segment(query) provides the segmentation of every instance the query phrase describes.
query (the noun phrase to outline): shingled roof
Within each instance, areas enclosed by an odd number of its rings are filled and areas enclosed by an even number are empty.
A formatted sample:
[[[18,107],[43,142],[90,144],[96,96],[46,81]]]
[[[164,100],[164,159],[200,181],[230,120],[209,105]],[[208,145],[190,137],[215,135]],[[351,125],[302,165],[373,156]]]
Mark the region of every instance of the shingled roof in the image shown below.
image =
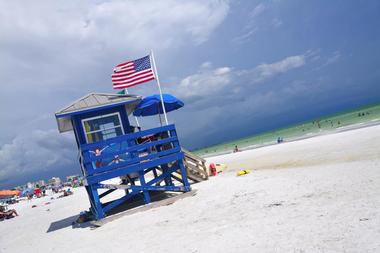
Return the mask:
[[[73,129],[71,122],[71,115],[79,114],[86,111],[90,111],[94,109],[106,106],[110,106],[125,105],[126,107],[127,114],[131,113],[141,100],[141,96],[125,94],[119,94],[97,93],[90,93],[69,105],[57,112],[55,114],[57,120],[58,128],[60,132],[64,132],[69,131]]]
[[[91,93],[81,98],[57,112],[56,111],[56,116],[77,112],[103,106],[105,105],[122,104],[138,100],[138,103],[141,99],[141,97],[136,95],[117,94],[97,93]]]

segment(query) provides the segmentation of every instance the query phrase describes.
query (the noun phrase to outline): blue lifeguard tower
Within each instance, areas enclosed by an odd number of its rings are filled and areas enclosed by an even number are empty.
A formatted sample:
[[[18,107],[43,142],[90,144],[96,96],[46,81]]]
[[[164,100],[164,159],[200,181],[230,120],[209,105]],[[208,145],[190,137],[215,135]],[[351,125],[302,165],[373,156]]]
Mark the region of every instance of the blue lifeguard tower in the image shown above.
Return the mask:
[[[174,124],[141,131],[139,128],[131,126],[128,116],[132,113],[141,100],[141,96],[131,95],[96,93],[91,93],[59,111],[55,114],[59,131],[64,132],[73,130],[74,132],[79,152],[79,161],[84,180],[85,187],[91,204],[91,211],[97,220],[104,218],[112,209],[140,194],[146,204],[151,202],[150,192],[155,191],[163,191],[186,192],[191,190],[188,180],[185,166],[183,162],[184,156],[179,143]],[[101,199],[116,190],[123,190],[123,197],[107,202]]]

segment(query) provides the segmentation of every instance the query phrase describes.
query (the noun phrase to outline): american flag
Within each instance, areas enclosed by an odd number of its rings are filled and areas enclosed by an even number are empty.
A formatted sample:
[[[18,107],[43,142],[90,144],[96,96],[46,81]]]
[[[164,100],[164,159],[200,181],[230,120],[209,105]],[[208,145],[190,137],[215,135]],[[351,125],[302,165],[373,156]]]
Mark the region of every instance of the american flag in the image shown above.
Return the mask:
[[[114,89],[122,89],[131,87],[155,79],[154,73],[151,66],[150,59],[149,55],[142,58],[135,60],[119,64],[114,68],[112,76],[112,83]]]

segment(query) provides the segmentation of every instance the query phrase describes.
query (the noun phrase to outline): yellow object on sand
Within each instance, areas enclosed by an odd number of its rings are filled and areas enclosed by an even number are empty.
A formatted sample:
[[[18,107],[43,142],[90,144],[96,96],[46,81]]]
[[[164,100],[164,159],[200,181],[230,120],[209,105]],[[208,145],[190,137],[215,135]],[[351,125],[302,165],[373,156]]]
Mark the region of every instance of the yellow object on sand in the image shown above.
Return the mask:
[[[236,175],[239,176],[245,175],[250,173],[252,171],[248,170],[242,170],[238,171]]]

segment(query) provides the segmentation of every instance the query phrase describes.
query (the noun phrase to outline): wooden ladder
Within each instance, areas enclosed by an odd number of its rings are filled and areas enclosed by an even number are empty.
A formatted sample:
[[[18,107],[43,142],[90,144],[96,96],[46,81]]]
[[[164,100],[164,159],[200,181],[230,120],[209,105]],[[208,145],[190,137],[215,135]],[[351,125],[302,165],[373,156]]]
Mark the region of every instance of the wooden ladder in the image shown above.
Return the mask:
[[[206,180],[208,180],[208,171],[206,165],[206,160],[192,153],[186,149],[182,147],[181,149],[185,156],[184,159],[184,163],[186,170],[188,179],[189,179],[195,182],[195,183],[200,182]]]

